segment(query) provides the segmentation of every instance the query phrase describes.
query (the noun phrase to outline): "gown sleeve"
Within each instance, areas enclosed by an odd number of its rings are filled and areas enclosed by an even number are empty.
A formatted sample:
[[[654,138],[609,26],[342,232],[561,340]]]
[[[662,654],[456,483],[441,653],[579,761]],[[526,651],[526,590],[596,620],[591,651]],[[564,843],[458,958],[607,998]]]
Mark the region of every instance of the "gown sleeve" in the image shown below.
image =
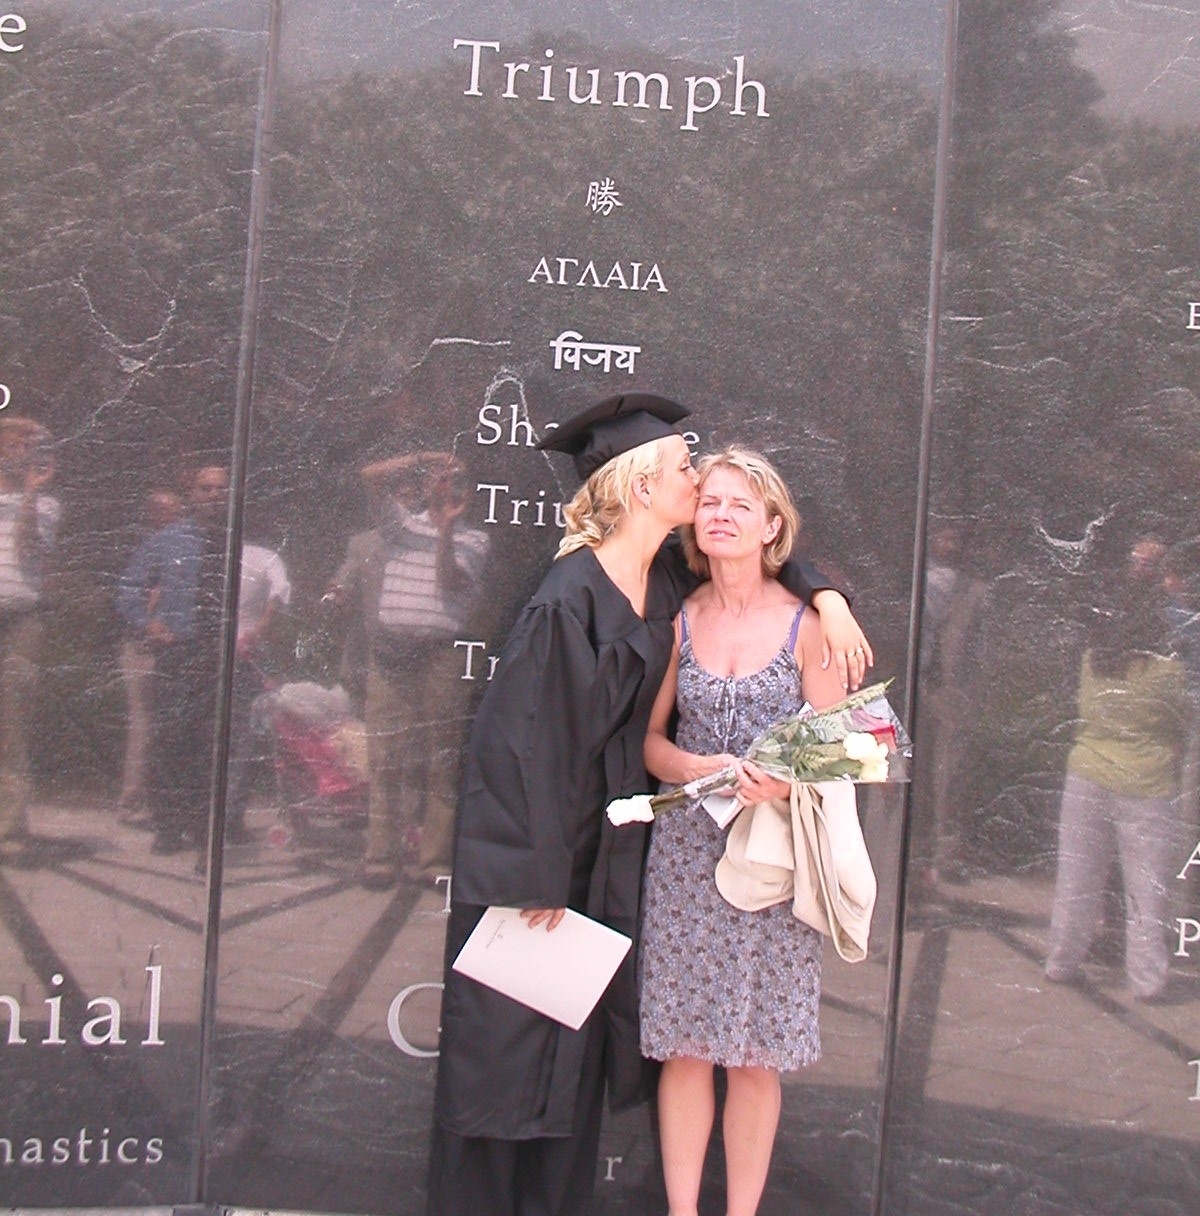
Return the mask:
[[[549,908],[568,906],[579,817],[588,814],[589,709],[596,672],[596,655],[581,621],[557,605],[541,605],[527,609],[509,641],[475,722],[464,785],[453,880],[455,900],[470,904]]]
[[[850,595],[824,575],[809,561],[792,557],[786,561],[778,576],[780,582],[805,603],[811,605],[812,595],[818,591],[828,589],[836,590],[850,603]],[[664,569],[677,593],[680,604],[702,581],[689,569],[678,533],[672,532],[660,551]]]
[[[850,595],[820,572],[814,564],[806,560],[794,558],[788,559],[779,572],[778,579],[785,587],[807,604],[811,604],[813,594],[821,590],[831,589],[839,592],[849,603]]]

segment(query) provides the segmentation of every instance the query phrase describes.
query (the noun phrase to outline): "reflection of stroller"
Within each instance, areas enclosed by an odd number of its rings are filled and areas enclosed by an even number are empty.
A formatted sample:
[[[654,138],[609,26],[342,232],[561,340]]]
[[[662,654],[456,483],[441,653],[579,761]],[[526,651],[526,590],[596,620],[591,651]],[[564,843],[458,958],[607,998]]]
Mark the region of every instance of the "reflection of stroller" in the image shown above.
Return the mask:
[[[288,683],[256,699],[253,714],[271,733],[277,792],[280,801],[283,833],[271,833],[271,839],[283,843],[291,830],[302,839],[312,839],[323,830],[365,826],[367,799],[366,733],[362,722],[352,716],[349,697],[340,685],[330,688],[310,682]]]

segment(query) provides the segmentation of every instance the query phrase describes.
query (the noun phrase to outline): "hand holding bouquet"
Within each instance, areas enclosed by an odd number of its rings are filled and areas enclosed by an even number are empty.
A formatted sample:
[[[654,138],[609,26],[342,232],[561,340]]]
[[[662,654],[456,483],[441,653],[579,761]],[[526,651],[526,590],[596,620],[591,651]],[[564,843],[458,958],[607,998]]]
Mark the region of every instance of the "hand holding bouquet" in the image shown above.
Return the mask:
[[[908,761],[911,757],[911,742],[885,696],[890,681],[872,685],[819,712],[807,706],[795,715],[775,723],[756,738],[745,758],[780,780],[810,783],[841,779],[862,783],[908,781]],[[656,795],[639,795],[613,801],[607,808],[608,817],[615,825],[652,821],[656,811],[676,807],[732,786],[736,781],[735,769],[730,767]]]

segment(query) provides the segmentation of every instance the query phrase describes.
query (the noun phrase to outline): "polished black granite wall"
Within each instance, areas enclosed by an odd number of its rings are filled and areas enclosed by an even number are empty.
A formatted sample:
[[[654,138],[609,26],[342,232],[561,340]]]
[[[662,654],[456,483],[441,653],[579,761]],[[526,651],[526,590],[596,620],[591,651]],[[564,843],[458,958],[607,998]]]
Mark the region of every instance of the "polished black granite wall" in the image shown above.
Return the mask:
[[[824,965],[821,1063],[789,1078],[764,1213],[1191,1213],[1198,1199],[1200,898],[1194,719],[1186,705],[1162,704],[1176,798],[1123,810],[1121,843],[1087,833],[1098,901],[1069,939],[1092,938],[1076,972],[1047,977],[1064,773],[1081,716],[1077,679],[1098,620],[1129,612],[1131,636],[1191,657],[1176,683],[1195,687],[1197,399],[1200,6],[1037,2],[587,5],[182,0],[160,4],[15,0],[0,11],[0,96],[4,118],[0,528],[0,1203],[10,1207],[204,1203],[322,1211],[421,1212],[438,1011],[451,798],[465,729],[509,624],[555,549],[556,505],[575,491],[573,472],[531,442],[589,400],[636,384],[689,402],[694,449],[745,441],[770,453],[802,502],[809,549],[848,586],[918,743],[913,785],[870,790],[860,802],[881,888],[867,963]],[[397,643],[389,674],[370,671],[353,558],[387,520],[392,490],[409,505],[448,504],[479,569],[443,645]],[[665,1206],[649,1111],[605,1123],[597,1210],[638,1213]],[[379,772],[385,711],[397,742],[390,818],[368,822],[368,772]],[[1126,897],[1152,922],[1126,965]],[[1144,980],[1146,952],[1168,959],[1165,987]],[[715,1152],[704,1203],[719,1211],[722,1172]]]

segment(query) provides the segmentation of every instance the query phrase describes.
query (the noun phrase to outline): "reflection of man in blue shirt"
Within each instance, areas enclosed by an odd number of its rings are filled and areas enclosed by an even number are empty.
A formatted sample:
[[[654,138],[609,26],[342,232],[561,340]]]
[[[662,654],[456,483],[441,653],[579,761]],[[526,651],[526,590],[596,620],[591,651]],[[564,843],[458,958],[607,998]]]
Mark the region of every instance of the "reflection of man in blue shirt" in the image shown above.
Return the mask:
[[[184,845],[186,835],[203,844],[207,818],[216,686],[219,664],[228,473],[223,467],[209,466],[196,472],[189,491],[187,517],[152,534],[136,550],[119,584],[118,610],[130,628],[144,638],[155,658],[153,718],[149,789],[157,852],[175,852]]]
[[[153,687],[154,656],[145,638],[144,625],[123,617],[124,626],[120,654],[120,667],[126,698],[126,729],[121,788],[118,805],[125,823],[140,823],[138,813],[146,809],[146,779],[152,721],[151,710]],[[147,494],[144,506],[146,525],[143,536],[148,536],[177,521],[183,510],[183,499],[167,487],[156,487]],[[120,601],[121,585],[118,581],[118,613],[122,607]]]
[[[120,581],[117,609],[130,627],[158,646],[192,638],[200,625],[200,588],[202,561],[208,537],[224,526],[228,480],[224,469],[215,466],[200,470],[195,476],[189,498],[189,516],[154,532],[138,547]],[[220,604],[218,587],[217,612]]]
[[[203,539],[201,532],[190,518],[170,525],[148,537],[135,552],[121,579],[118,606],[121,616],[132,629],[161,641],[190,636],[193,630],[196,593]]]

